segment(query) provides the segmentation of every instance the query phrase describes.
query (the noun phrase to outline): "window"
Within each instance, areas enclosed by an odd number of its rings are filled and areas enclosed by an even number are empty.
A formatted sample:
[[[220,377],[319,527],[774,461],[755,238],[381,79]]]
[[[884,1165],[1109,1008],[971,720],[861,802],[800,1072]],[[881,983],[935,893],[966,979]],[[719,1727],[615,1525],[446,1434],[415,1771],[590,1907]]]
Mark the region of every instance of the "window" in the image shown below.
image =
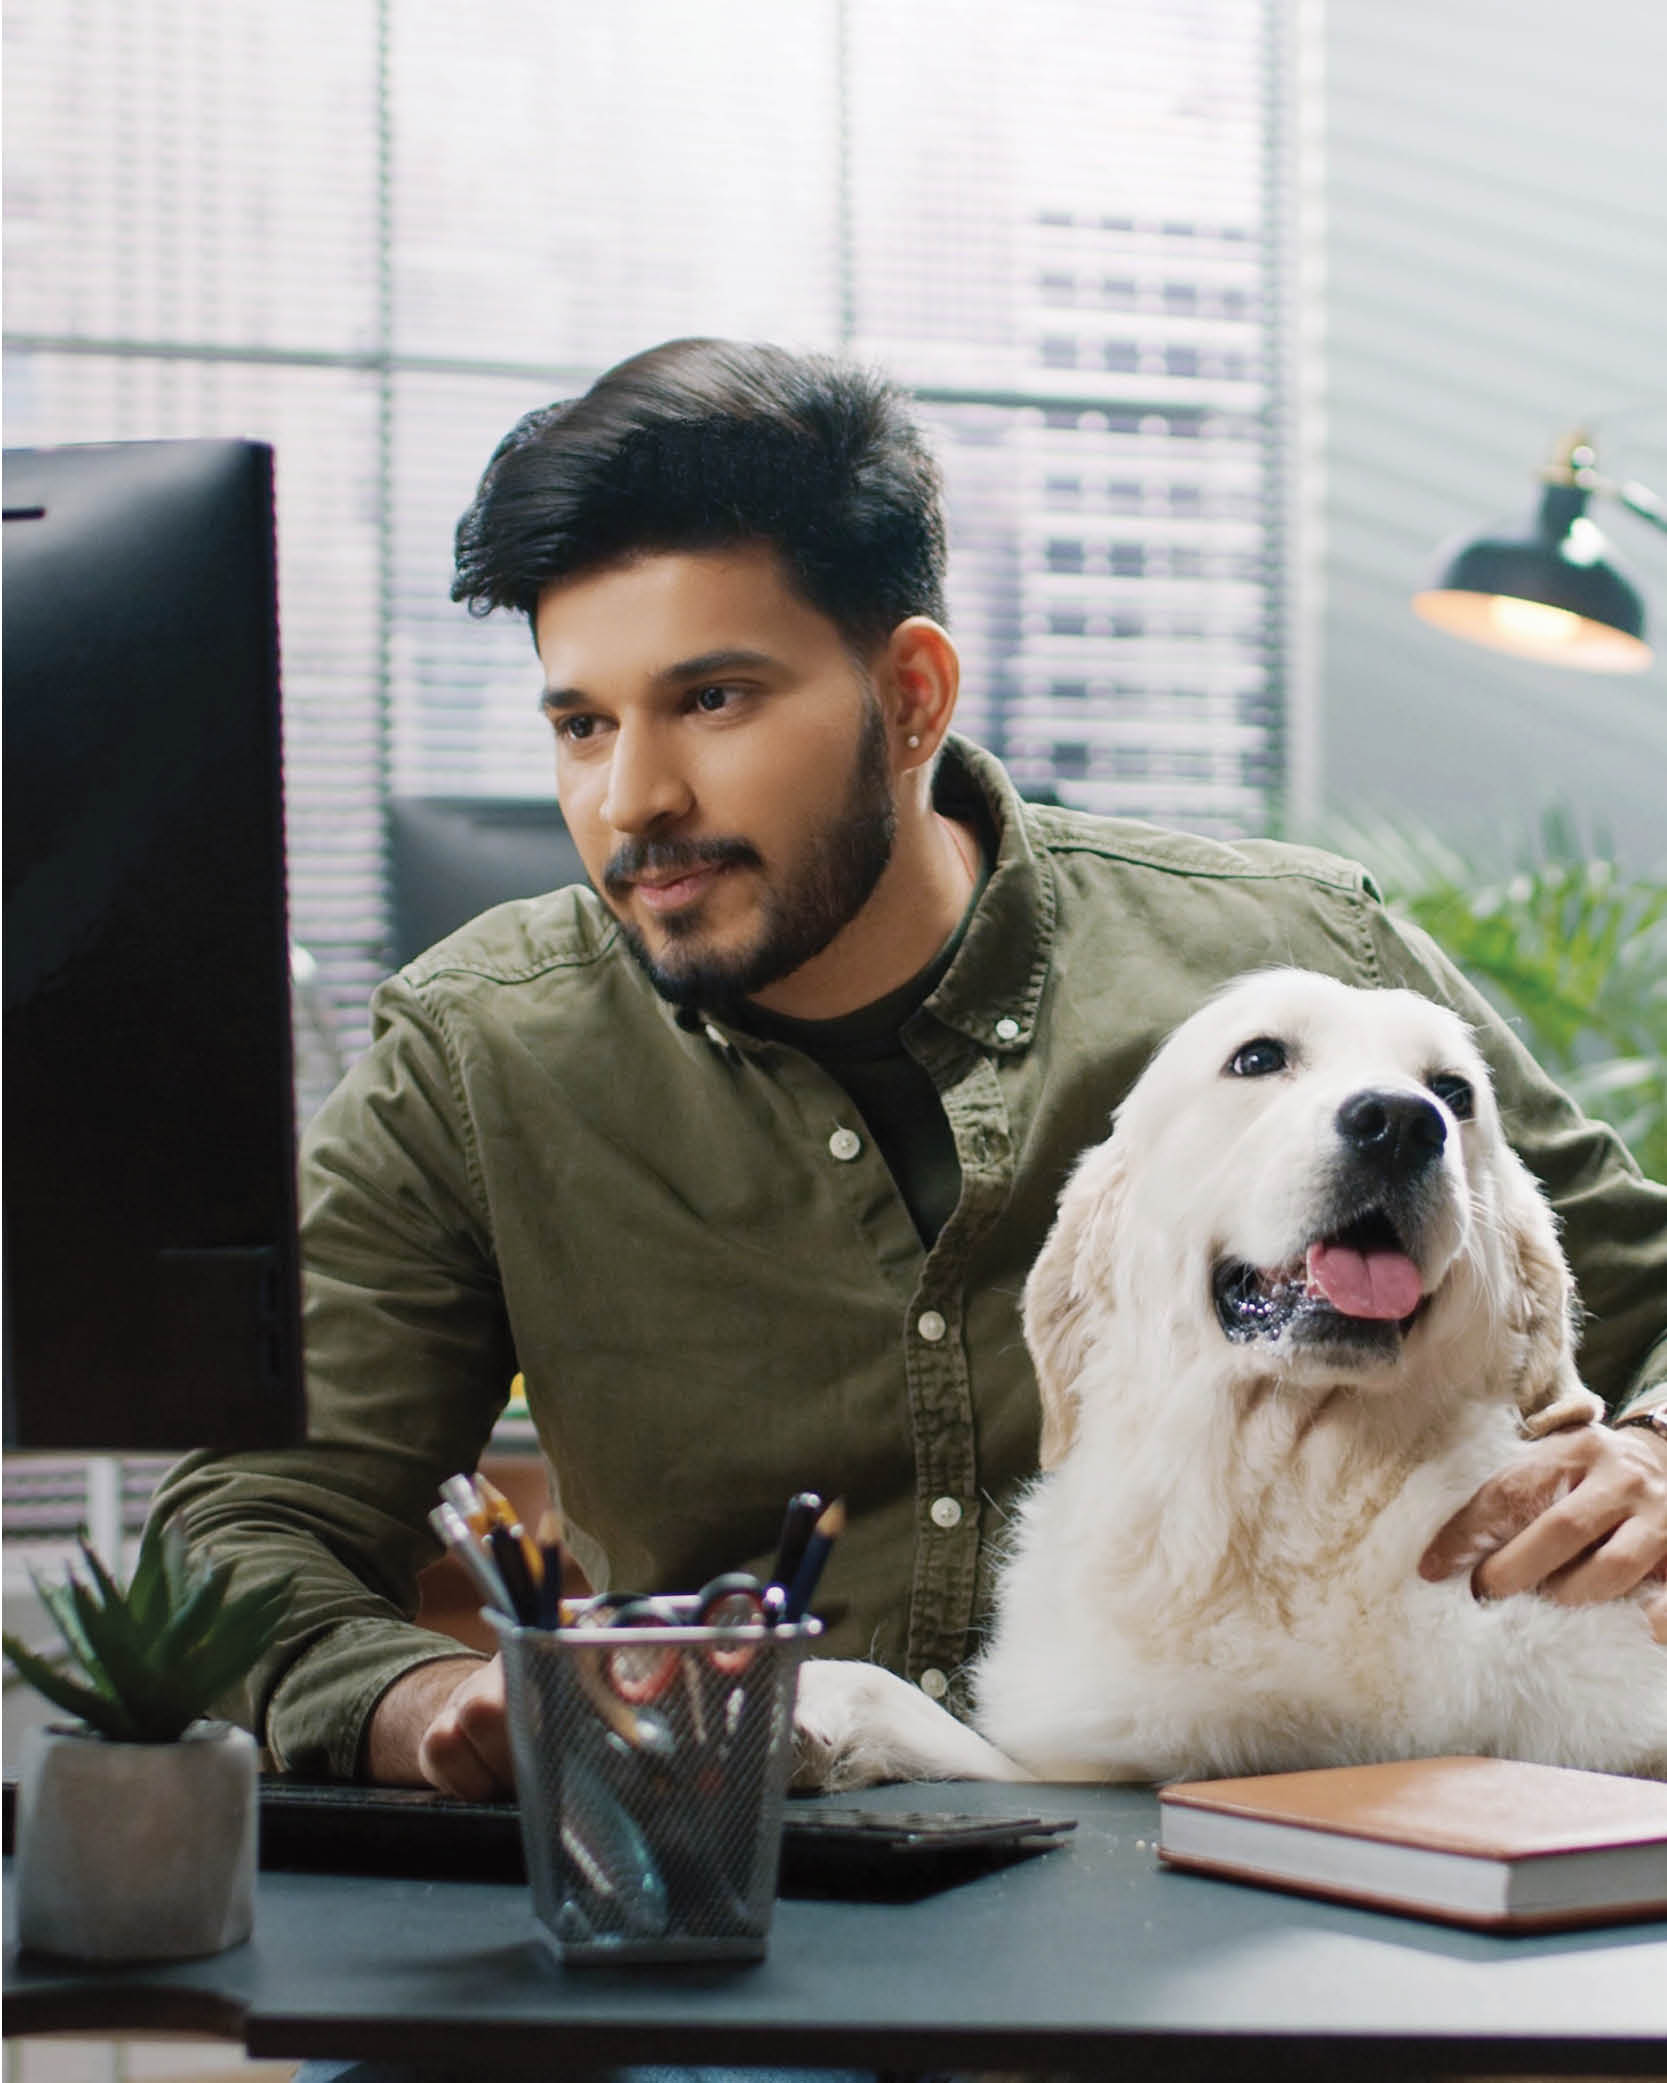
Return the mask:
[[[1275,574],[1266,512],[1279,416],[1260,330],[1278,277],[1269,182],[1282,90],[1269,0],[1128,0],[1113,11],[1043,0],[1017,11],[994,0],[608,0],[487,0],[463,10],[432,0],[7,0],[7,440],[20,442],[240,432],[277,446],[293,919],[351,1050],[387,955],[386,808],[394,795],[524,797],[550,788],[534,661],[523,625],[472,622],[448,601],[451,531],[492,447],[514,418],[652,341],[698,330],[852,351],[912,385],[944,459],[952,541],[951,615],[965,661],[961,727],[1009,757],[1020,785],[1096,810],[1150,807],[1119,780],[1145,766],[1054,756],[1047,721],[1011,737],[1025,687],[1051,683],[1049,640],[1072,631],[1091,695],[1068,694],[1070,746],[1116,669],[1138,678],[1156,730],[1181,673],[1252,705],[1207,726],[1217,757],[1165,804],[1200,830],[1264,829],[1282,780]],[[1147,598],[1146,544],[1208,574],[1184,669]],[[1081,484],[1085,531],[1104,485],[1123,538],[1056,539],[1046,517],[1065,483]],[[1191,495],[1172,483],[1184,449]]]

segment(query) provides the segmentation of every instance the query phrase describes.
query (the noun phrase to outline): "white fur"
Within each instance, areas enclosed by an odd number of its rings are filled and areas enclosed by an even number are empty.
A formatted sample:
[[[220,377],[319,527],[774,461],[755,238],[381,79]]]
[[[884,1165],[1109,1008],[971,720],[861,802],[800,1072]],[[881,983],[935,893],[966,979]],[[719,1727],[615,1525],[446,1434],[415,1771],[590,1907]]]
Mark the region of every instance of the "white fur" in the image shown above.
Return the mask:
[[[1358,991],[1317,975],[1280,970],[1233,985],[1172,1035],[1120,1110],[1114,1135],[1082,1158],[1025,1292],[1025,1323],[1042,1393],[1042,1475],[1022,1501],[1002,1568],[993,1634],[973,1670],[976,1735],[904,1681],[866,1664],[812,1663],[802,1672],[800,1723],[811,1777],[842,1786],[895,1776],[1162,1780],[1446,1752],[1483,1753],[1667,1777],[1667,1659],[1636,1600],[1569,1608],[1532,1595],[1478,1602],[1464,1572],[1436,1584],[1419,1579],[1418,1558],[1446,1519],[1541,1432],[1600,1412],[1574,1372],[1569,1279],[1546,1204],[1503,1136],[1483,1064],[1462,1022],[1413,993]],[[1278,1339],[1231,1342],[1216,1318],[1209,1281],[1223,1257],[1266,1268],[1300,1260],[1338,1175],[1337,1108],[1359,1090],[1422,1093],[1440,1072],[1464,1075],[1476,1091],[1472,1120],[1451,1115],[1414,1248],[1425,1302],[1398,1350],[1361,1358]],[[1224,1073],[1239,1046],[1264,1034],[1287,1044],[1293,1067],[1274,1077]]]

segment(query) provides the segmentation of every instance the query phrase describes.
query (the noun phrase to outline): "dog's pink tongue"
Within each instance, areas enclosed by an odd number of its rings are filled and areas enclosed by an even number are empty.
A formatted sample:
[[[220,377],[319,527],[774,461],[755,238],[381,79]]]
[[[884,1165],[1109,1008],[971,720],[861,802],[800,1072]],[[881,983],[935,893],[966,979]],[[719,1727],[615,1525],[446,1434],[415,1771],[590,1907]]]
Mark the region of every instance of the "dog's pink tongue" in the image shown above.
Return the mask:
[[[1318,1289],[1339,1313],[1355,1318],[1400,1319],[1412,1313],[1421,1298],[1421,1279],[1416,1265],[1402,1253],[1385,1250],[1366,1252],[1323,1242],[1308,1247],[1306,1270],[1310,1286]]]

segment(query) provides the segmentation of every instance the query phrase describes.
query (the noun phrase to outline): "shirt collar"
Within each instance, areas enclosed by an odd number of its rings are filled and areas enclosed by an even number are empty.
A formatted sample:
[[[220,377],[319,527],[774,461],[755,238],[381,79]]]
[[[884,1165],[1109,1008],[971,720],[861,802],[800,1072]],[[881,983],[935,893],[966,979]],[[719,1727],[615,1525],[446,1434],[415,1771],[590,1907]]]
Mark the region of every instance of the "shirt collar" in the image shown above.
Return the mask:
[[[1033,1042],[1053,949],[1057,898],[1048,864],[1035,846],[1021,797],[1004,768],[990,753],[953,734],[945,743],[934,787],[935,806],[946,814],[973,815],[994,855],[985,887],[951,967],[923,1009],[941,1023],[998,1053],[1021,1052]]]
[[[953,733],[945,742],[934,782],[934,804],[941,812],[973,821],[987,852],[994,845],[987,879],[948,971],[915,1017],[928,1016],[995,1053],[1022,1053],[1033,1041],[1054,943],[1056,898],[1049,866],[1034,844],[1021,797],[1002,765],[989,753]],[[673,1013],[678,1025],[717,1044],[749,1054],[764,1044],[744,1029],[703,1011],[685,1008]]]

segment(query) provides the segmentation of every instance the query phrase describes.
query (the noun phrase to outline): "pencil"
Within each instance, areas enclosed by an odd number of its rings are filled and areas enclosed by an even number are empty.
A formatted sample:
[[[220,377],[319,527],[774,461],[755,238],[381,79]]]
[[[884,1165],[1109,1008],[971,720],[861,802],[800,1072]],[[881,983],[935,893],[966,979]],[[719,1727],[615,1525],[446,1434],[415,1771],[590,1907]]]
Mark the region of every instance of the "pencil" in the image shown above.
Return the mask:
[[[473,1479],[476,1492],[493,1521],[512,1530],[518,1523],[514,1507],[507,1496],[483,1474],[477,1470]]]
[[[836,1498],[818,1516],[789,1590],[782,1616],[784,1623],[795,1622],[804,1616],[835,1541],[845,1528],[847,1514],[843,1498]]]
[[[464,1518],[448,1499],[429,1513],[429,1523],[445,1547],[457,1557],[487,1604],[511,1619],[518,1618],[506,1586],[493,1563],[477,1544]]]

